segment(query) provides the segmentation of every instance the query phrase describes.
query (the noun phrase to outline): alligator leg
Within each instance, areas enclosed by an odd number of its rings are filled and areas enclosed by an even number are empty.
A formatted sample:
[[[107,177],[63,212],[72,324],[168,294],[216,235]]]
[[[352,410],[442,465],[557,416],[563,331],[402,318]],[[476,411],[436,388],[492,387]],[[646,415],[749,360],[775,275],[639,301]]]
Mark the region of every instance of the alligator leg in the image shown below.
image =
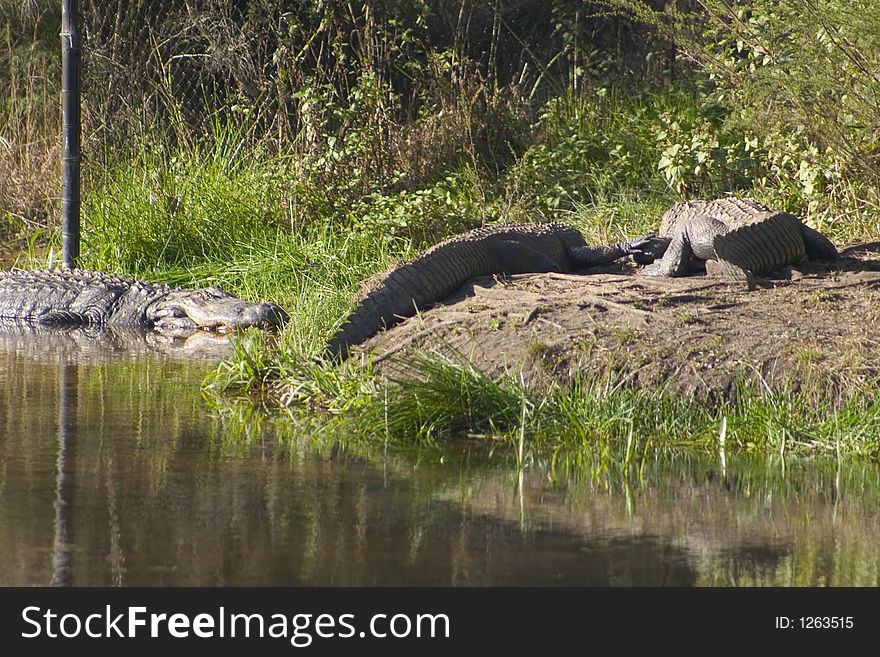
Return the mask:
[[[40,315],[36,318],[38,324],[51,327],[71,327],[86,326],[91,323],[89,317],[83,314],[70,311],[56,310],[50,310]]]
[[[588,246],[572,247],[568,249],[569,262],[574,270],[610,263],[631,254],[638,264],[646,264],[652,262],[661,257],[666,250],[670,242],[670,238],[658,237],[653,234],[646,234],[628,241],[621,242],[616,244],[592,247]]]
[[[671,242],[671,238],[661,237],[655,235],[649,234],[627,243],[624,243],[630,248],[629,253],[636,264],[649,264],[663,257]]]
[[[714,243],[715,236],[725,234],[730,229],[722,222],[707,216],[700,216],[686,222],[677,233],[673,235],[669,244],[661,260],[644,268],[641,272],[646,275],[655,276],[676,277],[686,275],[694,259],[706,260],[715,258]]]
[[[503,240],[492,246],[502,273],[507,274],[563,272],[563,266],[547,255],[521,242],[513,240]]]

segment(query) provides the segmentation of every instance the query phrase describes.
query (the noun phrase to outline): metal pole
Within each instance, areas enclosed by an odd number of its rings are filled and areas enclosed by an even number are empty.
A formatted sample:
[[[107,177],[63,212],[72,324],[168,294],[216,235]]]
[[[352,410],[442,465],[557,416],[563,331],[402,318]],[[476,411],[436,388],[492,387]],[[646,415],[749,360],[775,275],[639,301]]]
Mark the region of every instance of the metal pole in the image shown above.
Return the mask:
[[[80,38],[78,22],[78,0],[62,0],[62,25],[61,29],[62,63],[62,203],[62,256],[64,266],[70,268],[75,266],[80,253],[80,136],[81,132],[80,93]]]

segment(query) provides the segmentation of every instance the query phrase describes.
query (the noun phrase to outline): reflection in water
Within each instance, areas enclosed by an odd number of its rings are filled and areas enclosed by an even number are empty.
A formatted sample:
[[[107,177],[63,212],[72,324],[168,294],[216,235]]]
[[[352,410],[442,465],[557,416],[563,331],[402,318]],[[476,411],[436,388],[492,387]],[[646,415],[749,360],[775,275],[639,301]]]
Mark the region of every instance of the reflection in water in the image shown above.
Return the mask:
[[[28,357],[38,362],[68,362],[77,363],[106,361],[110,359],[135,359],[156,356],[180,360],[204,359],[217,361],[231,354],[231,348],[227,335],[208,331],[197,331],[190,335],[175,336],[123,326],[52,328],[22,322],[18,323],[0,323],[0,351]]]
[[[198,386],[211,361],[187,361],[154,351],[123,359],[117,354],[82,357],[82,349],[23,347],[20,339],[0,345],[0,585],[162,585],[445,585],[593,584],[598,585],[877,585],[880,578],[880,527],[878,523],[878,473],[875,465],[747,460],[726,452],[722,468],[717,455],[655,454],[627,477],[585,457],[580,472],[552,484],[549,465],[518,471],[515,460],[466,449],[415,449],[407,453],[373,452],[341,437],[318,440],[302,431],[282,440],[275,429],[214,417],[204,409]]]
[[[70,493],[68,479],[68,463],[73,457],[72,453],[76,429],[76,403],[77,365],[59,364],[58,446],[56,464],[55,534],[52,567],[51,586],[66,586],[70,584],[70,546],[71,542],[68,523],[68,497]]]

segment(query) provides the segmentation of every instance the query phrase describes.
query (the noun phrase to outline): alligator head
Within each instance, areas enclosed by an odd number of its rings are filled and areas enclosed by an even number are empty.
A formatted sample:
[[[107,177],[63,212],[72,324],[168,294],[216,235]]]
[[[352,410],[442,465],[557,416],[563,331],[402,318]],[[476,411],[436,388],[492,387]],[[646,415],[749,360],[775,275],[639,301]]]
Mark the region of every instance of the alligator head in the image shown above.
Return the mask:
[[[272,304],[248,302],[228,294],[217,288],[206,288],[197,290],[185,289],[171,290],[153,303],[148,310],[147,319],[152,322],[155,329],[162,332],[177,332],[200,329],[223,331],[253,326],[265,328],[277,327],[288,320],[288,316],[279,306]]]

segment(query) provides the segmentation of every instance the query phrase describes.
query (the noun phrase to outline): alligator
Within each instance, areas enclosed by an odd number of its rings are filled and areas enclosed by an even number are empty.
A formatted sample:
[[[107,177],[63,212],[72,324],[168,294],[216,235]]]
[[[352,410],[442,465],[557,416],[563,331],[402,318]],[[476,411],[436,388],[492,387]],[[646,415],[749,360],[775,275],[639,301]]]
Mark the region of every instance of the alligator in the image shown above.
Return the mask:
[[[95,326],[125,326],[149,329],[168,334],[182,334],[199,330],[213,330],[222,331],[250,326],[275,327],[288,320],[286,313],[274,304],[252,303],[239,299],[216,288],[193,289],[177,288],[94,271],[75,269],[55,269],[42,271],[15,270],[0,272],[0,323],[21,322],[50,327]]]
[[[411,262],[402,265],[387,273],[360,302],[327,344],[325,354],[331,360],[344,361],[349,355],[350,349],[375,334],[418,312],[452,294],[470,279],[479,276],[550,272],[569,273],[592,266],[606,264],[629,255],[640,264],[651,262],[660,256],[668,243],[649,234],[617,244],[589,247],[580,232],[566,225],[546,223],[534,225],[481,227],[453,237],[434,246]]]
[[[690,201],[676,204],[663,215],[658,239],[665,238],[669,244],[661,260],[641,270],[643,274],[657,276],[680,276],[685,275],[695,260],[716,261],[722,275],[729,280],[746,282],[750,291],[756,287],[755,277],[766,275],[800,261],[806,256],[821,260],[834,260],[839,256],[835,245],[819,232],[807,226],[797,217],[786,212],[776,212],[751,199],[728,197],[711,201]]]

